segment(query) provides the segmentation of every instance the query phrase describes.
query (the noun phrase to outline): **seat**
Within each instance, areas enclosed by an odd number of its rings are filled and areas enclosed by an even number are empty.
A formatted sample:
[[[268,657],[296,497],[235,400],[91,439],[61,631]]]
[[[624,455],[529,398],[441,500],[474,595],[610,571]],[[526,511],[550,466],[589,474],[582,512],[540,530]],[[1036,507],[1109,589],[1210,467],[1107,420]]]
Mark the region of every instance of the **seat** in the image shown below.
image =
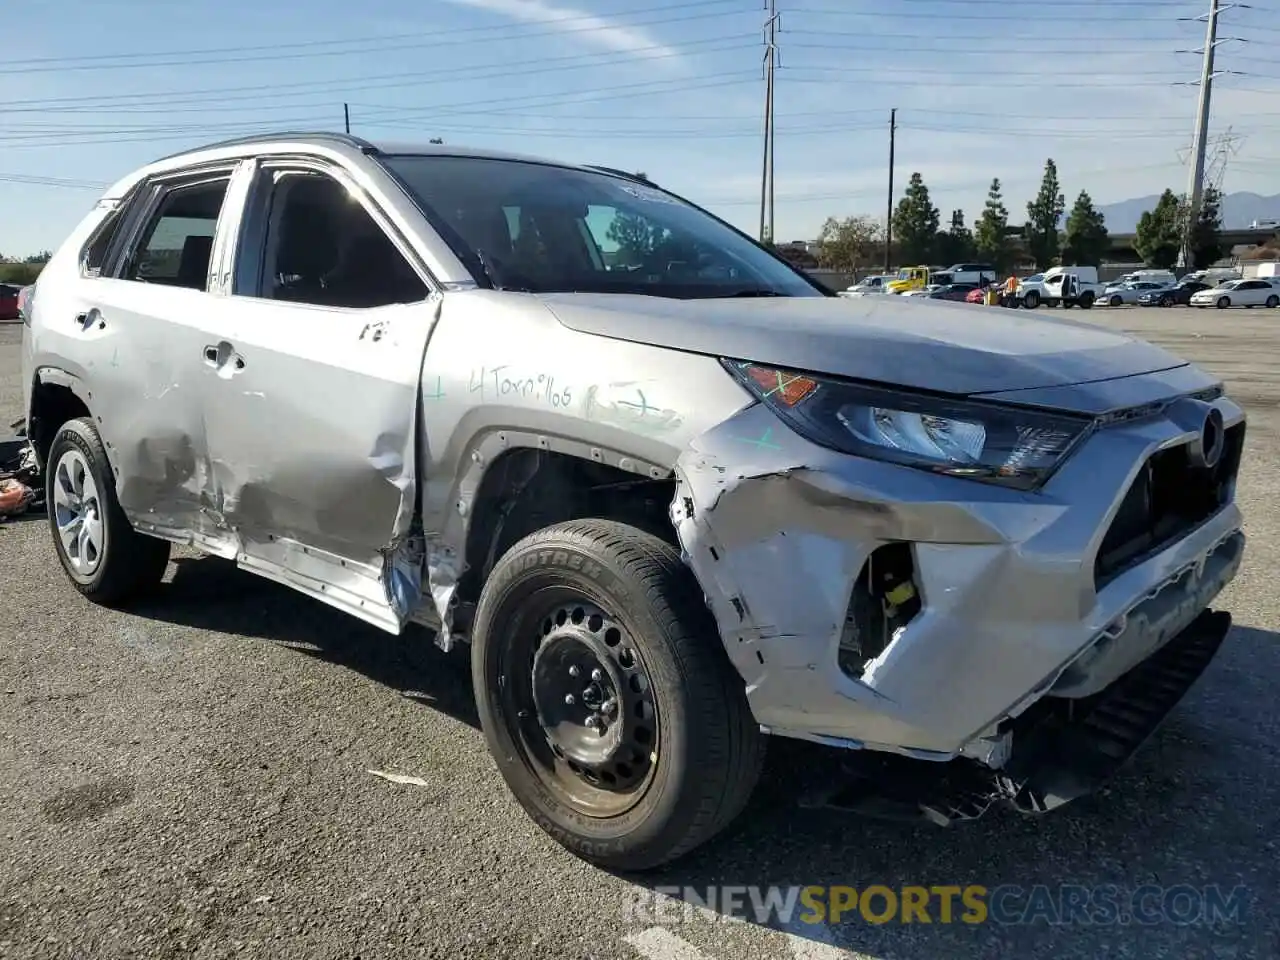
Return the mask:
[[[282,220],[280,241],[276,248],[275,283],[272,294],[273,299],[321,304],[329,303],[325,277],[337,264],[338,250],[331,219],[322,207],[305,203],[288,205]]]
[[[201,290],[205,290],[210,265],[213,240],[211,236],[192,235],[186,238],[183,245],[175,282],[177,286]]]

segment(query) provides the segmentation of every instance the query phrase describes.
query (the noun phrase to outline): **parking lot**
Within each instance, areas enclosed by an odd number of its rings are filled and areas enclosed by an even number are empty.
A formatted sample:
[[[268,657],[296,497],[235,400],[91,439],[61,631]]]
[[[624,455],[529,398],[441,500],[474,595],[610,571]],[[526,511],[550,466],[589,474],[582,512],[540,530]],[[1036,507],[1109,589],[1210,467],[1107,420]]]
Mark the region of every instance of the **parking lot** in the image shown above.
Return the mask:
[[[1280,311],[1117,308],[1070,316],[1132,330],[1219,373],[1251,416],[1240,494],[1251,542],[1244,570],[1222,602],[1237,626],[1206,675],[1109,790],[1047,817],[1027,820],[1003,811],[948,830],[797,810],[796,785],[823,777],[832,755],[817,748],[774,749],[765,781],[747,814],[723,837],[655,877],[616,877],[576,861],[549,840],[511,799],[487,754],[472,704],[466,655],[445,656],[420,633],[396,639],[228,564],[177,551],[162,594],[128,614],[94,608],[71,589],[57,564],[43,515],[0,524],[0,957],[319,958],[447,957],[826,960],[847,954],[879,958],[1280,956],[1280,766],[1279,759],[1280,599],[1274,573],[1280,561]],[[698,918],[654,932],[652,920],[624,919],[622,905],[643,887],[730,885],[1075,885],[1247,887],[1248,902],[1240,923],[1066,925],[864,922],[779,929]],[[0,424],[21,415],[17,325],[0,325]],[[369,771],[408,775],[421,781],[396,784]]]

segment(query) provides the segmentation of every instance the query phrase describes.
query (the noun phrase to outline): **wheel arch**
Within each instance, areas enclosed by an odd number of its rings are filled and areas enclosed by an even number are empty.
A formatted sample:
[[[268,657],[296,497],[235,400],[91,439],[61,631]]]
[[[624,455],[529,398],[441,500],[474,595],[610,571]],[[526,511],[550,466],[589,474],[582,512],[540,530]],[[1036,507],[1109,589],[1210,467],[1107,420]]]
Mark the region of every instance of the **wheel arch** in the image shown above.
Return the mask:
[[[87,417],[99,422],[92,412],[92,393],[81,378],[59,367],[45,366],[37,369],[34,375],[28,409],[27,433],[35,453],[38,465],[42,471],[46,468],[48,455],[57,431],[66,421],[80,417]]]
[[[592,518],[624,521],[679,547],[675,529],[669,515],[676,488],[674,467],[616,451],[558,437],[500,430],[481,441],[460,484],[451,512],[459,527],[449,539],[462,554],[450,630],[468,634],[482,587],[494,565],[518,540],[538,530],[565,521]]]

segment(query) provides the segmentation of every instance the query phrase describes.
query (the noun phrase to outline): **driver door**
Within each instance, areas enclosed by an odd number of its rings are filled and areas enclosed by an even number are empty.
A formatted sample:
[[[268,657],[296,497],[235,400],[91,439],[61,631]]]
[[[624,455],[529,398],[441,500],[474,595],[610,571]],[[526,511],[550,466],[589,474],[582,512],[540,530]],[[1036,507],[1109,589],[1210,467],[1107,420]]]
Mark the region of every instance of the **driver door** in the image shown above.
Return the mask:
[[[203,387],[207,438],[217,510],[239,541],[238,563],[395,633],[403,627],[420,599],[420,544],[413,534],[417,472],[416,434],[421,367],[440,304],[426,273],[380,211],[377,199],[365,193],[341,170],[321,162],[262,162],[250,190],[237,240],[224,254],[232,288],[224,303],[219,329],[205,346]]]

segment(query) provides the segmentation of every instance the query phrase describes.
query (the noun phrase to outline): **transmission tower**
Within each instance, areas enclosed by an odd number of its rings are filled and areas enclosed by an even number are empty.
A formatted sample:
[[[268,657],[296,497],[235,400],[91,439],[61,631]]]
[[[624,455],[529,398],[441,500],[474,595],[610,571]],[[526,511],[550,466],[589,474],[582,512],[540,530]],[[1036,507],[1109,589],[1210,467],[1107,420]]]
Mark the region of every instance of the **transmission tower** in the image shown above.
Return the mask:
[[[1208,14],[1193,18],[1177,18],[1181,20],[1205,21],[1206,33],[1204,45],[1200,50],[1178,52],[1202,54],[1202,79],[1190,83],[1200,87],[1196,119],[1194,144],[1191,154],[1182,247],[1179,257],[1179,266],[1186,266],[1189,261],[1191,229],[1197,218],[1203,193],[1208,142],[1207,134],[1211,111],[1212,82],[1216,77],[1233,71],[1215,71],[1215,54],[1217,45],[1240,38],[1219,38],[1217,32],[1220,13],[1243,4],[1231,3],[1223,4],[1218,0],[1211,0]]]
[[[774,108],[775,74],[778,58],[776,39],[780,21],[776,8],[776,0],[766,0],[765,8],[769,15],[763,27],[765,44],[764,71],[766,81],[763,159],[761,186],[760,237],[761,242],[774,242]]]

